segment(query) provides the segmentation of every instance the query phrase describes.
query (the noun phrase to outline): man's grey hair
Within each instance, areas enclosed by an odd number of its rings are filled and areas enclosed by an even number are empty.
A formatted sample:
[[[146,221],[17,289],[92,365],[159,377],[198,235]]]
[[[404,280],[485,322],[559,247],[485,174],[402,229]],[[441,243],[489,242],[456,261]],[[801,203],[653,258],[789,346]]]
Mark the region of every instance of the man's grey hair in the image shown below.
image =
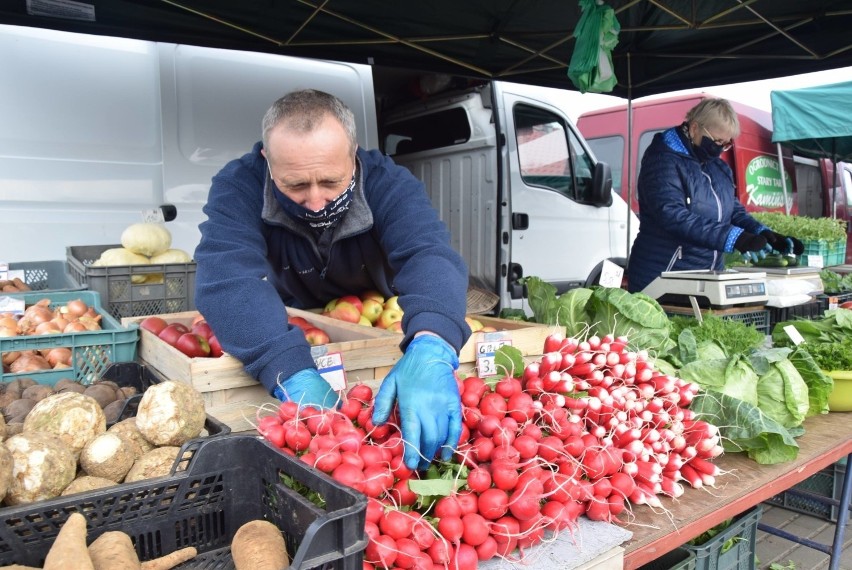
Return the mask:
[[[704,127],[713,127],[715,126],[724,127],[731,131],[732,138],[736,138],[740,133],[740,128],[738,117],[731,104],[728,100],[719,98],[706,98],[689,110],[685,118],[687,122],[695,122]]]
[[[262,140],[265,149],[268,145],[268,136],[272,128],[285,121],[289,128],[305,133],[312,132],[327,115],[332,115],[343,127],[349,140],[352,153],[355,153],[357,146],[357,133],[354,115],[345,103],[333,95],[322,91],[311,89],[304,89],[291,92],[276,100],[264,115],[262,122]]]

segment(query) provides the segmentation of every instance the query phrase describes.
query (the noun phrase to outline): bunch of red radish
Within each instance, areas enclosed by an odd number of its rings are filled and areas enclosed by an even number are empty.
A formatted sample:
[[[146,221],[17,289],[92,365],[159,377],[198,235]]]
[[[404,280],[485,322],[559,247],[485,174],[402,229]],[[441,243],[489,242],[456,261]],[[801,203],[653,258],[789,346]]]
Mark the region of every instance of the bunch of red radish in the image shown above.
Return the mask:
[[[454,462],[467,468],[460,471],[457,490],[424,507],[407,482],[420,476],[402,463],[403,444],[395,418],[379,428],[371,423],[373,390],[362,384],[350,389],[339,411],[320,411],[283,402],[276,413],[259,419],[258,431],[277,447],[369,496],[365,529],[369,539],[363,568],[445,568],[465,570],[495,556],[515,558],[550,534],[571,527],[582,513],[594,520],[621,522],[633,505],[663,506],[658,496],[679,497],[684,491],[680,480],[696,487],[713,485],[719,469],[710,460],[723,452],[716,427],[695,418],[688,407],[699,386],[655,371],[643,352],[627,350],[627,338],[591,337],[584,341],[553,334],[546,338],[543,355],[515,377],[508,375],[491,384],[473,375],[458,381],[463,407],[463,427]]]

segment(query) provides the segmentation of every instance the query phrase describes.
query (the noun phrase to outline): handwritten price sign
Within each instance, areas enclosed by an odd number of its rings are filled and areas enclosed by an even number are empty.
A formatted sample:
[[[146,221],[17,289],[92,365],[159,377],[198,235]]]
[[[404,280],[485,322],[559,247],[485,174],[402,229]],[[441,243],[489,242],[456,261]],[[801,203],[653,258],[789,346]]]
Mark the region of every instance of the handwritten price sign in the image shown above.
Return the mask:
[[[497,350],[503,346],[512,346],[512,341],[508,338],[500,338],[500,339],[480,341],[476,343],[476,351],[477,367],[480,377],[486,377],[498,374],[495,363],[495,355]]]
[[[318,355],[312,354],[318,371],[323,378],[328,382],[335,391],[339,391],[346,388],[346,381],[342,355],[340,352],[335,352]]]

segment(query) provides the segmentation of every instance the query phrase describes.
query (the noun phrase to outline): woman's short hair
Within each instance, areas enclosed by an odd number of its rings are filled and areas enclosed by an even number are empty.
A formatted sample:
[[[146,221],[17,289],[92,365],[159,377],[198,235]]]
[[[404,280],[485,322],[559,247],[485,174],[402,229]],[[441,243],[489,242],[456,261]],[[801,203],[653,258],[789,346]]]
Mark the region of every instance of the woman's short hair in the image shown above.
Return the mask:
[[[736,113],[728,100],[720,98],[705,98],[686,113],[686,122],[695,122],[704,127],[721,127],[731,132],[731,138],[736,138],[740,133],[740,127],[737,114]]]
[[[289,128],[302,132],[312,132],[327,115],[331,115],[336,118],[343,127],[349,140],[353,155],[357,147],[357,133],[354,115],[345,103],[333,95],[322,91],[311,89],[304,89],[291,92],[276,100],[264,115],[262,122],[262,140],[265,149],[268,145],[268,137],[270,130],[283,121],[287,121]]]

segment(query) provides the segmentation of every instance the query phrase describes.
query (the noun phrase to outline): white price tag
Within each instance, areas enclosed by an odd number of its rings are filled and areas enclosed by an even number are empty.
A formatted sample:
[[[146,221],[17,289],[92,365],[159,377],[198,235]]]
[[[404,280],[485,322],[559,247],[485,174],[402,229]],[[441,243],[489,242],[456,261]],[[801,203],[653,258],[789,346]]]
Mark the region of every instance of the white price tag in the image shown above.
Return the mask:
[[[501,346],[512,345],[511,339],[505,338],[481,341],[476,343],[476,357],[478,373],[480,377],[484,377],[493,376],[498,374],[495,363],[495,353]]]
[[[342,354],[338,352],[324,354],[321,356],[314,356],[314,361],[320,374],[332,387],[336,392],[346,388],[346,381],[344,368],[342,358]]]
[[[602,270],[599,283],[602,287],[619,288],[621,287],[624,269],[609,260],[604,260],[602,266]]]
[[[146,223],[165,223],[165,221],[162,210],[159,208],[154,209],[146,210],[142,210],[142,221]]]
[[[10,270],[5,273],[5,279],[10,279],[18,278],[23,281],[25,276],[24,270]]]
[[[804,342],[804,339],[797,329],[792,325],[788,325],[782,328],[785,332],[794,343],[797,346],[803,342]]]
[[[824,264],[823,256],[818,254],[816,255],[808,255],[807,258],[808,262],[808,266],[812,267],[823,268]]]
[[[25,310],[25,301],[21,298],[13,298],[6,296],[0,296],[0,313],[10,313],[16,315],[23,315]]]
[[[5,279],[3,280],[9,279],[8,275],[9,269],[9,264],[5,262],[0,262],[0,279]]]

